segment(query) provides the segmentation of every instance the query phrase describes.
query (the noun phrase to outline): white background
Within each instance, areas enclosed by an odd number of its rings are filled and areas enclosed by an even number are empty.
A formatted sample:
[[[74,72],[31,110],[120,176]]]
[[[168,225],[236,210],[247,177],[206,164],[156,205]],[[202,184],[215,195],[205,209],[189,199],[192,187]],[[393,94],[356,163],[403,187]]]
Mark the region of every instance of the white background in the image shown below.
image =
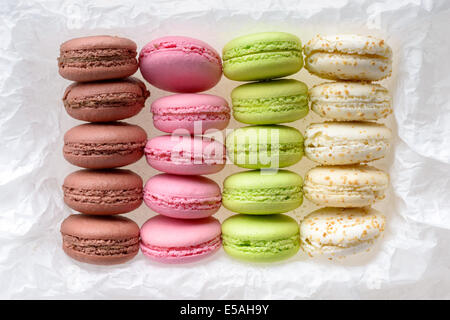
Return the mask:
[[[450,84],[449,39],[450,1],[351,1],[343,0],[321,1],[269,1],[127,1],[4,1],[0,5],[0,235],[0,298],[53,298],[172,299],[177,298],[228,299],[377,298],[450,298]],[[168,266],[150,262],[140,254],[129,263],[119,266],[92,266],[72,261],[61,251],[60,222],[72,212],[63,204],[61,186],[65,176],[77,169],[64,161],[61,152],[64,132],[81,122],[72,119],[65,113],[61,99],[65,88],[70,82],[58,76],[57,61],[60,43],[75,37],[104,34],[124,36],[136,41],[139,50],[152,39],[166,35],[184,35],[202,39],[220,51],[226,42],[240,35],[264,31],[283,31],[296,34],[304,43],[317,33],[362,33],[383,37],[394,51],[393,77],[382,82],[393,93],[394,114],[385,122],[394,132],[393,146],[389,157],[374,164],[388,171],[391,178],[389,197],[376,206],[388,216],[388,227],[384,237],[370,253],[337,261],[311,259],[300,253],[286,262],[267,265],[252,265],[233,260],[221,252],[195,264]],[[151,137],[162,134],[152,127],[150,108],[151,101],[168,93],[149,86],[151,93],[144,110],[128,122],[140,124]],[[240,83],[224,79],[209,92],[229,99],[229,92]],[[146,180],[157,172],[142,159],[129,167]],[[141,224],[154,214],[143,204],[138,210],[127,215]],[[323,81],[302,71],[291,77],[305,82],[310,86]],[[289,214],[299,220],[315,207],[306,200],[303,206]],[[289,124],[303,130],[308,123],[321,120],[311,112],[306,118]],[[290,169],[302,175],[314,164],[305,158]],[[210,176],[220,184],[226,176],[239,170],[230,163],[222,173]],[[217,216],[221,221],[232,213],[222,208]],[[231,120],[230,128],[243,125]]]

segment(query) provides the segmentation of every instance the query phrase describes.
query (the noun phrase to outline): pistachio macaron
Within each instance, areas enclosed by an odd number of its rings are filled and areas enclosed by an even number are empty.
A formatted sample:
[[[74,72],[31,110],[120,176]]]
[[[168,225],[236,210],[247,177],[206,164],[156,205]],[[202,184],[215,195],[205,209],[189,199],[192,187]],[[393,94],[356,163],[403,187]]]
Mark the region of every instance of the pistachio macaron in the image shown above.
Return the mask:
[[[262,215],[287,212],[295,209],[301,205],[303,201],[303,192],[302,194],[303,179],[296,173],[286,170],[279,170],[275,172],[264,172],[257,170],[236,173],[229,176],[224,180],[224,186],[222,196],[222,204],[228,209],[237,213]]]
[[[324,79],[361,80],[375,81],[390,77],[392,69],[392,49],[386,44],[384,40],[367,35],[339,34],[337,35],[318,35],[314,37],[304,45],[305,61],[305,68],[311,73]]]
[[[291,127],[280,125],[257,125],[253,126],[242,127],[235,130],[226,137],[226,146],[228,155],[235,165],[240,167],[252,169],[269,168],[281,168],[293,165],[299,161],[302,157],[304,152],[303,141],[303,135],[296,129]]]
[[[339,208],[327,207],[315,211],[306,216],[300,223],[301,246],[302,250],[310,256],[325,255],[340,257],[352,254],[357,254],[370,249],[378,238],[382,235],[385,228],[385,216],[378,211],[369,207],[359,208]]]
[[[326,82],[312,87],[309,92],[309,96],[311,103],[311,110],[326,119],[340,121],[355,121],[376,120],[385,118],[392,113],[392,99],[387,89],[379,84],[363,82],[340,81],[338,82]]]
[[[298,252],[300,245],[299,227],[296,221],[292,218],[286,215],[280,214],[261,216],[257,216],[243,215],[239,214],[230,217],[223,222],[222,227],[222,241],[225,252],[232,257],[238,259],[250,262],[273,262],[286,259],[294,255]]]
[[[305,83],[292,79],[283,79],[261,82],[249,83],[237,87],[231,92],[231,96],[233,108],[233,114],[235,119],[241,122],[249,124],[275,124],[295,121],[306,116],[309,110],[308,101],[308,89]]]
[[[372,161],[384,157],[389,149],[391,136],[391,130],[384,125],[370,122],[325,122],[312,124],[307,127],[305,134],[305,153],[309,159],[320,163],[333,165],[352,164]]]
[[[385,191],[388,187],[389,177],[385,172],[374,167],[363,165],[352,165],[348,166],[322,166],[314,167],[306,173],[303,190],[307,199],[318,205],[334,207],[362,207],[371,205],[375,202],[385,198]]]
[[[302,47],[300,39],[294,35],[282,32],[264,32],[254,34],[244,35],[229,42],[224,46],[222,55],[223,61],[223,71],[225,76],[231,80],[244,81],[265,80],[287,76],[296,73],[302,68],[303,64]]]

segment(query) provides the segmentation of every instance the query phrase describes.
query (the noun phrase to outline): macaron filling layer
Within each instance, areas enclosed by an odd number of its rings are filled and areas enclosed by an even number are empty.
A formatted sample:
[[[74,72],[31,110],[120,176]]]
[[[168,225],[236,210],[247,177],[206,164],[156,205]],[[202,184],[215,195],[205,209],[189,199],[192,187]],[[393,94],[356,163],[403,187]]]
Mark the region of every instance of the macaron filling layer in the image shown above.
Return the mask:
[[[179,106],[160,108],[152,108],[153,118],[154,120],[173,121],[190,121],[213,120],[226,120],[230,119],[230,108],[227,106],[203,105],[197,105],[193,106]]]
[[[129,93],[123,92],[121,93],[108,93],[88,96],[81,98],[73,98],[69,100],[68,99],[64,100],[64,106],[67,108],[74,109],[93,108],[91,109],[105,108],[122,107],[131,106],[139,104],[143,105],[146,99],[146,96],[138,95],[134,93]]]
[[[299,55],[300,57],[302,48],[300,43],[295,41],[290,41],[285,40],[281,41],[269,41],[255,42],[249,45],[239,46],[229,49],[224,52],[223,59],[225,61],[230,62],[230,60],[246,56],[251,55],[262,53],[276,53],[285,51],[289,53],[293,53]],[[239,62],[234,60],[231,62]]]
[[[181,52],[187,54],[194,54],[199,55],[205,58],[211,62],[222,65],[221,58],[213,51],[205,47],[191,43],[182,42],[176,41],[162,41],[157,43],[153,43],[152,46],[147,46],[142,49],[139,57],[140,59],[149,55],[159,52]]]
[[[282,253],[286,251],[292,250],[298,248],[300,244],[300,235],[298,234],[285,239],[269,240],[250,240],[240,239],[223,234],[222,236],[223,242],[223,247],[229,247],[235,250],[246,253],[254,253],[277,254]]]
[[[115,154],[126,155],[131,154],[135,152],[140,151],[145,147],[146,141],[141,142],[115,143],[84,143],[66,142],[64,145],[64,153],[67,154],[84,156],[101,155],[108,155]]]
[[[186,197],[167,195],[163,195],[150,192],[146,190],[144,193],[144,199],[146,202],[153,203],[161,207],[179,210],[212,210],[220,208],[221,204],[221,196],[198,198],[190,197]]]
[[[178,152],[173,152],[169,150],[163,150],[152,148],[145,148],[144,151],[147,159],[161,161],[170,162],[180,164],[192,164],[190,163],[199,164],[206,164],[210,165],[215,164],[223,164],[226,160],[226,156],[219,157],[215,155],[207,154],[195,154],[195,153],[182,150]]]
[[[102,49],[84,49],[63,51],[59,60],[59,67],[74,67],[78,68],[99,67],[108,67],[132,64],[137,64],[136,58],[136,52],[137,51],[123,48],[106,48]]]
[[[123,204],[128,203],[137,202],[141,201],[143,197],[142,192],[142,188],[138,188],[118,190],[98,190],[77,188],[67,187],[63,186],[64,197],[71,201],[83,203],[96,204]]]
[[[93,239],[85,239],[70,235],[63,234],[63,246],[68,249],[88,255],[99,256],[107,256],[128,255],[137,252],[139,249],[139,237],[117,240]]]
[[[185,257],[193,257],[207,254],[216,250],[220,248],[222,240],[220,235],[211,240],[194,246],[178,247],[166,247],[156,246],[146,243],[141,240],[140,247],[144,254],[152,257],[168,259],[173,258],[175,259]]]
[[[302,201],[302,186],[290,186],[288,187],[266,188],[261,188],[247,189],[229,188],[225,187],[222,195],[225,200],[234,200],[246,202],[268,202],[272,203],[294,201]]]
[[[308,108],[308,100],[307,96],[303,94],[298,95],[284,96],[280,97],[266,98],[254,98],[242,99],[234,98],[232,99],[233,109],[234,113],[255,113],[276,112],[289,111],[294,110],[298,110]]]

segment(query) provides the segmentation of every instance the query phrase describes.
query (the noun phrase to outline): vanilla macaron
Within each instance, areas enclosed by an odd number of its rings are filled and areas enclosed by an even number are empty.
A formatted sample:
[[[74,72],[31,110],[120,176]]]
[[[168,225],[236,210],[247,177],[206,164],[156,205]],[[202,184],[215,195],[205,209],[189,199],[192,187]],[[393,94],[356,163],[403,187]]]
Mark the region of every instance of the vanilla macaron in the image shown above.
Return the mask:
[[[305,68],[311,73],[325,79],[358,80],[363,80],[374,81],[381,80],[391,75],[392,67],[392,50],[383,40],[371,36],[342,34],[343,35],[328,35],[326,36],[318,35],[308,41],[304,47],[304,52],[306,56],[305,63]]]
[[[311,109],[320,116],[331,120],[344,121],[355,121],[376,120],[385,118],[392,113],[392,99],[387,89],[378,84],[363,82],[357,82],[341,81],[339,82],[328,82],[317,85],[310,89],[309,96],[311,103]]]
[[[378,211],[369,207],[361,208],[339,208],[327,207],[315,211],[306,216],[300,224],[301,249],[311,257],[318,255],[328,255],[338,257],[354,254],[369,250],[374,244],[375,240],[382,235],[385,228],[385,216]]]
[[[385,156],[389,148],[391,136],[391,130],[384,125],[370,122],[325,122],[312,124],[306,128],[305,137],[305,153],[309,159],[317,162],[321,164],[337,165],[352,164],[367,162],[382,158]]]
[[[322,166],[314,167],[306,173],[303,190],[307,199],[318,205],[334,207],[362,207],[372,205],[375,201],[384,199],[389,180],[388,174],[374,167],[362,165],[353,165],[349,166]]]

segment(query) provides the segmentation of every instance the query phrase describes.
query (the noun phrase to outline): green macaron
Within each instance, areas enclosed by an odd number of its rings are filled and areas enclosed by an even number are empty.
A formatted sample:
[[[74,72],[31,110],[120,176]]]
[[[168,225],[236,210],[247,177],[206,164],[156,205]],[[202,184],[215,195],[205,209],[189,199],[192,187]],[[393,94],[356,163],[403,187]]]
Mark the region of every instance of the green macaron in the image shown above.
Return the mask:
[[[282,79],[263,82],[250,83],[239,86],[234,89],[231,94],[234,118],[241,122],[249,124],[275,124],[295,121],[306,116],[309,110],[308,103],[308,87],[302,82],[291,79]]]
[[[266,32],[247,35],[235,39],[227,43],[223,49],[223,71],[225,76],[231,80],[242,81],[264,80],[287,76],[297,72],[303,67],[302,45],[300,39],[294,35],[282,32]]]
[[[273,262],[286,259],[296,254],[299,249],[299,227],[296,221],[292,218],[288,216],[280,214],[265,216],[252,216],[239,214],[230,217],[223,222],[222,227],[222,232],[223,246],[226,253],[235,258],[251,262]]]
[[[303,181],[302,177],[295,173],[287,170],[270,171],[266,172],[264,171],[255,170],[236,173],[229,176],[224,180],[222,199],[222,205],[231,211],[238,213],[261,215],[280,213],[287,212],[295,209],[301,205],[303,201]]]
[[[252,169],[269,168],[283,168],[297,163],[302,157],[304,153],[304,140],[302,134],[296,129],[291,127],[280,125],[257,125],[238,128],[228,135],[226,139],[226,146],[228,155],[233,163],[240,167]]]

